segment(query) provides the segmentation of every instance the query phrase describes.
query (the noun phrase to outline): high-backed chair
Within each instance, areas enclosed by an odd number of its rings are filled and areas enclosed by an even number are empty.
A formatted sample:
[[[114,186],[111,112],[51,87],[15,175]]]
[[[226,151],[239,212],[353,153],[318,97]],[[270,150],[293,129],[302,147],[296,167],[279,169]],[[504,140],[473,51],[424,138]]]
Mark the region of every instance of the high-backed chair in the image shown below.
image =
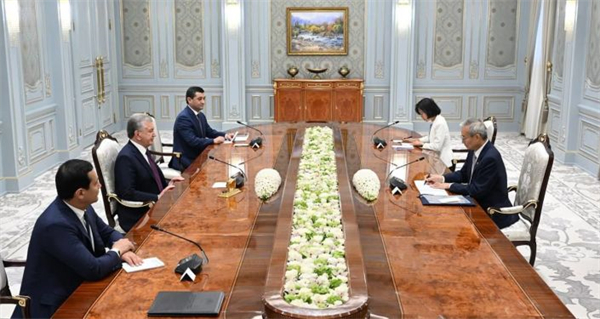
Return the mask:
[[[547,186],[554,159],[554,155],[551,149],[547,134],[542,134],[531,142],[526,150],[520,175],[518,185],[509,187],[509,191],[516,191],[514,206],[502,208],[492,207],[488,208],[488,214],[519,214],[520,218],[518,222],[501,230],[505,235],[515,246],[528,245],[531,251],[529,262],[533,267],[536,255],[536,236],[541,217],[543,204]]]
[[[124,206],[135,208],[150,206],[155,203],[151,201],[147,202],[139,202],[123,200],[116,195],[115,187],[114,168],[116,159],[121,148],[117,140],[104,130],[97,132],[96,140],[92,149],[92,156],[99,180],[102,186],[101,191],[106,214],[109,225],[119,231],[123,232],[121,228],[118,226],[118,222],[115,218],[118,203]]]
[[[482,121],[486,127],[487,131],[488,139],[492,144],[496,144],[495,143],[497,132],[497,119],[493,116],[489,117]],[[450,169],[454,171],[457,167],[458,164],[463,164],[466,160],[466,155],[460,158],[456,158],[452,160],[453,165]],[[469,150],[462,148],[460,149],[453,149],[453,153],[462,154],[460,153],[466,154]]]
[[[8,281],[5,269],[5,267],[24,267],[26,263],[23,261],[13,261],[3,260],[0,255],[0,304],[7,304],[14,305],[21,309],[23,318],[31,318],[30,311],[30,297],[26,296],[17,295],[13,296],[10,290]],[[10,317],[14,309],[13,307],[7,307],[1,306],[1,311],[2,317]]]
[[[153,142],[149,149],[152,156],[155,161],[158,165],[166,179],[169,180],[177,176],[181,176],[181,172],[172,168],[168,167],[168,163],[166,162],[164,157],[167,156],[175,157],[179,162],[181,158],[181,152],[165,152],[163,147],[173,147],[173,144],[163,143],[161,139],[159,130],[155,119],[153,115],[149,113],[144,113],[151,117],[155,128],[156,137]]]

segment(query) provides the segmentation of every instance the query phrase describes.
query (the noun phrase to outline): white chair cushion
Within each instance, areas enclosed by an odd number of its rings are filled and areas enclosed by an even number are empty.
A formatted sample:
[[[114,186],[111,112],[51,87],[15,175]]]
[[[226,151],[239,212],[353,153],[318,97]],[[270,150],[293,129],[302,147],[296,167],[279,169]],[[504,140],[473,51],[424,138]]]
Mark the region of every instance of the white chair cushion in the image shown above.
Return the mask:
[[[549,155],[543,144],[538,142],[531,145],[526,149],[518,183],[518,189],[515,198],[514,206],[523,205],[530,200],[538,200],[542,184],[549,159]],[[535,210],[532,206],[528,209],[523,211],[524,214],[533,219]]]
[[[168,163],[161,163],[159,166],[159,167],[163,173],[165,179],[170,180],[174,178],[174,177],[181,176],[181,172],[172,168],[168,167]]]
[[[492,141],[491,140],[494,132],[494,128],[493,121],[489,120],[483,122],[486,128],[488,140]]]
[[[6,287],[8,284],[6,272],[4,266],[4,264],[1,259],[1,254],[0,257],[0,290]]]
[[[115,187],[114,168],[117,156],[122,147],[116,142],[110,139],[104,139],[99,146],[96,151],[97,156],[100,167],[96,169],[100,169],[104,178],[104,185],[101,186],[105,188],[107,194],[115,193]],[[111,200],[111,211],[115,212],[117,208],[117,203]]]
[[[529,228],[530,230],[530,226],[528,222],[521,218],[518,222],[515,223],[508,227],[501,230],[507,238],[511,241],[530,241],[531,238]]]
[[[0,318],[11,318],[12,315],[16,306],[17,305],[9,304],[0,304]]]

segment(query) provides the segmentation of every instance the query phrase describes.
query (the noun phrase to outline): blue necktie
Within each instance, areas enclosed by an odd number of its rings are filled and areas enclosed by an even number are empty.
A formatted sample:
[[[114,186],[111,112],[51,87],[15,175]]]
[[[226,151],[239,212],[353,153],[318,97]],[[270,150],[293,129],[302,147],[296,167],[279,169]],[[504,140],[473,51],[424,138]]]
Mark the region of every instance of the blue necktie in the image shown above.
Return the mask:
[[[197,117],[200,128],[201,136],[199,137],[205,138],[206,136],[206,134],[205,134],[201,119],[201,113],[198,113]]]
[[[146,154],[149,162],[148,163],[150,167],[153,174],[154,179],[157,185],[160,194],[161,191],[162,193],[163,187],[162,183],[158,170],[158,168],[151,155],[147,150]]]

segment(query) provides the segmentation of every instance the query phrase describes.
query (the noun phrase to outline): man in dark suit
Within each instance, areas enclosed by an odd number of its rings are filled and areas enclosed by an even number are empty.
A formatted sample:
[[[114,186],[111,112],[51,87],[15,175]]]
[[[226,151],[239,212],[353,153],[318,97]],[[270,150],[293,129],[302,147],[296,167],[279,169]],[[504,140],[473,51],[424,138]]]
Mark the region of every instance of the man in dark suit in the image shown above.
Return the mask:
[[[186,169],[202,152],[208,145],[215,144],[220,144],[227,140],[231,140],[234,134],[217,131],[210,127],[205,116],[202,112],[205,104],[205,97],[204,90],[199,87],[189,87],[186,93],[186,98],[187,106],[178,115],[174,124],[173,135],[173,151],[182,153],[181,161],[176,161],[172,158],[168,166],[174,169],[182,171]]]
[[[148,114],[137,113],[130,117],[127,124],[127,133],[130,140],[118,154],[115,164],[115,191],[121,199],[129,201],[146,202],[151,201],[155,202],[166,192],[174,188],[173,182],[184,180],[179,176],[175,177],[167,184],[163,174],[148,152],[148,148],[156,137],[154,123]],[[128,232],[149,209],[148,207],[132,208],[119,204],[117,208],[117,214],[119,218],[119,224],[124,231]]]
[[[462,124],[461,132],[463,143],[469,151],[465,163],[460,171],[443,175],[432,175],[425,181],[437,188],[446,189],[457,194],[468,195],[476,199],[480,205],[485,211],[489,207],[507,207],[512,206],[508,197],[506,169],[501,156],[497,149],[487,139],[487,131],[485,125],[479,120],[470,119]],[[519,220],[518,214],[495,214],[490,216],[499,228],[505,228]]]
[[[121,267],[122,260],[131,265],[140,265],[143,261],[133,252],[134,244],[102,221],[97,215],[91,205],[97,201],[100,185],[97,174],[89,162],[75,159],[67,161],[59,167],[56,177],[56,185],[58,196],[36,221],[28,250],[27,259],[20,294],[31,296],[31,315],[35,318],[49,318],[82,282],[100,280]],[[16,318],[21,317],[21,312],[18,306],[13,315]],[[107,252],[104,247],[111,247]]]

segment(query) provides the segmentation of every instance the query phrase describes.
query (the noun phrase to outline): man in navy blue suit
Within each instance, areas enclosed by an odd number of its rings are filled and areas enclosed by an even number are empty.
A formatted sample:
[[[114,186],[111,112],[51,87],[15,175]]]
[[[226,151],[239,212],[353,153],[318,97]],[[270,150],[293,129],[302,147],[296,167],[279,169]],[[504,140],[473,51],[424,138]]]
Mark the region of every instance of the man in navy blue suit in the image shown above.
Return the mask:
[[[512,206],[508,197],[506,169],[501,156],[497,149],[488,141],[486,128],[482,121],[470,119],[462,124],[461,132],[463,143],[469,151],[465,163],[460,171],[443,175],[431,175],[426,181],[436,188],[446,189],[457,194],[468,195],[476,199],[480,205],[485,211],[489,207],[507,207]],[[505,228],[519,220],[518,214],[495,214],[490,216],[499,228]]]
[[[101,186],[91,163],[76,159],[67,161],[59,167],[55,180],[58,196],[36,221],[29,246],[26,264],[20,294],[31,296],[31,316],[35,318],[49,318],[82,282],[100,280],[121,267],[122,260],[131,265],[140,265],[143,261],[133,252],[134,244],[107,225],[97,215],[91,205],[98,200],[98,193]],[[12,317],[19,318],[22,314],[18,306]],[[105,247],[111,247],[107,252]]]
[[[153,120],[148,114],[136,113],[129,118],[127,125],[127,133],[130,140],[118,154],[115,164],[115,190],[120,199],[129,201],[146,202],[151,201],[155,202],[166,192],[174,188],[173,182],[184,180],[179,175],[167,183],[162,172],[152,158],[148,149],[156,136]],[[119,218],[119,224],[124,231],[128,232],[149,209],[148,207],[132,208],[119,204],[117,208],[117,214]]]
[[[205,104],[205,94],[202,88],[193,86],[189,88],[186,93],[186,98],[187,106],[179,113],[174,124],[173,135],[173,151],[182,153],[181,161],[170,160],[169,167],[182,171],[186,169],[202,152],[208,146],[212,144],[222,144],[226,139],[231,140],[234,134],[217,131],[210,127],[205,116],[202,112]]]

